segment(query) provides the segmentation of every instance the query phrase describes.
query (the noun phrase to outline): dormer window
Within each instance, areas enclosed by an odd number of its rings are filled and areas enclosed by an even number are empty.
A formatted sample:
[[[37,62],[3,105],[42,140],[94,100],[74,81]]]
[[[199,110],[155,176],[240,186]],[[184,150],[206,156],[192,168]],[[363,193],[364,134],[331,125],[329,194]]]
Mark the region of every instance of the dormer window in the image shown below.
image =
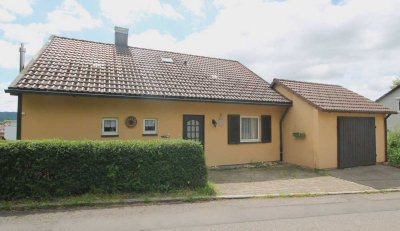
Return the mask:
[[[174,63],[174,60],[172,58],[168,57],[161,57],[162,62],[169,63]]]

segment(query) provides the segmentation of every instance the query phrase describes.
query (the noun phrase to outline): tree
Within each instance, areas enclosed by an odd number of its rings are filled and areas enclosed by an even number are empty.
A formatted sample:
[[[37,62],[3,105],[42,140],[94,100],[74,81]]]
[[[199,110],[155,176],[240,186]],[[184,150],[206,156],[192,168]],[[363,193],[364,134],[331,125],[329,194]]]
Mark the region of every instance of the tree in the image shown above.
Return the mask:
[[[400,77],[398,77],[392,81],[392,86],[391,87],[392,89],[400,85]]]

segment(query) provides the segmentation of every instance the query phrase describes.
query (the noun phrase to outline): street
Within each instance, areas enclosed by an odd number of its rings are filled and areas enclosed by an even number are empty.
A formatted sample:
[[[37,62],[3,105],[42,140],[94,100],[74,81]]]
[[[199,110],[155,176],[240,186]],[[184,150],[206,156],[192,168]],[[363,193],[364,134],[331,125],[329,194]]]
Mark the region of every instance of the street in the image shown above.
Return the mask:
[[[162,230],[387,230],[398,230],[400,226],[400,193],[382,193],[378,194],[338,195],[303,198],[292,198],[229,200],[196,203],[124,206],[108,208],[85,208],[66,210],[23,212],[0,212],[0,230],[75,230]]]

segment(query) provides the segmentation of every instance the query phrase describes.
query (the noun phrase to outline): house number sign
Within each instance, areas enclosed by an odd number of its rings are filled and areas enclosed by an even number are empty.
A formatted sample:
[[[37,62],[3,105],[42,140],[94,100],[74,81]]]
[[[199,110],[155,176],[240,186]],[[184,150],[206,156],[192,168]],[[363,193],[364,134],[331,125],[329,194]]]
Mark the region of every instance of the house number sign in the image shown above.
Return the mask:
[[[137,123],[137,119],[133,116],[128,116],[125,121],[125,123],[127,127],[131,128],[135,127]]]

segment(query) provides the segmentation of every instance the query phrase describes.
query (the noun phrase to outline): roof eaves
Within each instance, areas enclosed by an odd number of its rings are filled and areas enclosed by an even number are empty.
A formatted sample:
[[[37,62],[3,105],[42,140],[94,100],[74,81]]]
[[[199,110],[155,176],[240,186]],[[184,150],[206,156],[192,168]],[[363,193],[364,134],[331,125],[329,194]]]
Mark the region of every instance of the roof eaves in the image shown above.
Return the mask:
[[[24,89],[14,88],[9,88],[4,91],[13,95],[17,95],[23,93],[45,94],[48,95],[62,95],[77,96],[100,97],[128,98],[145,99],[167,100],[186,101],[200,102],[221,103],[246,104],[262,105],[281,106],[291,106],[293,102],[286,102],[264,101],[237,100],[215,99],[200,98],[178,97],[165,96],[139,95],[134,95],[112,94],[95,93],[77,92],[62,91],[42,90]]]
[[[352,113],[369,114],[398,114],[397,112],[393,111],[387,111],[381,110],[383,111],[364,110],[347,110],[325,109],[321,109],[322,112],[342,113]]]

